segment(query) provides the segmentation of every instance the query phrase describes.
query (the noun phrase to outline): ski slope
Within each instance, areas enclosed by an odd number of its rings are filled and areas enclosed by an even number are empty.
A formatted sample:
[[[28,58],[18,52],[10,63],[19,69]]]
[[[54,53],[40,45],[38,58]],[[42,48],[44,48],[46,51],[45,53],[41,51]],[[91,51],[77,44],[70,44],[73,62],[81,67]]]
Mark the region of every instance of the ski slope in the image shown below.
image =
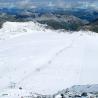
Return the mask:
[[[1,95],[6,92],[11,94],[16,98],[15,96],[20,94],[19,93],[19,87],[22,87],[23,91],[20,91],[21,94],[27,94],[22,92],[26,92],[31,91],[41,94],[51,94],[55,93],[60,90],[65,89],[74,85],[75,85],[98,84],[98,80],[97,76],[98,72],[98,34],[91,32],[82,31],[70,33],[71,32],[64,32],[49,30],[46,29],[40,25],[35,23],[30,22],[24,23],[16,23],[6,22],[0,30],[0,82],[0,93]],[[12,87],[14,83],[15,84],[13,89],[11,89],[11,85]]]

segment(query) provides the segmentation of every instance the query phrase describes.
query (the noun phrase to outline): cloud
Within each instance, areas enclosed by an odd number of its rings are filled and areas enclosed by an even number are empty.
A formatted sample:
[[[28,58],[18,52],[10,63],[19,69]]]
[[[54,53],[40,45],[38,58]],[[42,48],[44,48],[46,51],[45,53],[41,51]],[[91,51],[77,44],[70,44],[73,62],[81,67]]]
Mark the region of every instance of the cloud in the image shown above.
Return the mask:
[[[45,6],[54,7],[66,8],[64,9],[69,8],[78,8],[79,7],[84,8],[82,7],[86,8],[90,8],[89,7],[93,8],[98,9],[98,1],[96,0],[0,0],[0,7],[6,7],[10,8],[15,7],[26,9],[31,8],[35,8],[39,6],[43,6],[41,7]]]
[[[23,0],[25,1],[21,1],[17,2],[17,6],[20,6],[18,7],[26,9],[29,8],[36,8],[36,4],[35,6],[34,3],[29,0]]]
[[[14,2],[8,2],[13,0],[9,0],[6,2],[3,1],[2,3],[0,0],[0,5],[1,9],[3,7],[13,8],[11,7],[16,7],[25,9],[30,8],[34,8],[37,7],[33,4],[34,3],[29,0],[21,0],[16,2],[12,1]]]

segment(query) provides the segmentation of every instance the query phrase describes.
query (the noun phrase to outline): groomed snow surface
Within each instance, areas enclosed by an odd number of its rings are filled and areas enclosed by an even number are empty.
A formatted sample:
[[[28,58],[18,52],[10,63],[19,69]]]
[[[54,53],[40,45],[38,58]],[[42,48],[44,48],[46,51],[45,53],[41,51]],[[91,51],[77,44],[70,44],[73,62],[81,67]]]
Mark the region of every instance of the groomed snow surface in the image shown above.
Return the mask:
[[[60,90],[65,89],[74,85],[75,85],[98,84],[98,77],[97,79],[98,71],[98,34],[91,32],[82,31],[70,33],[71,32],[61,32],[51,30],[47,30],[42,26],[37,23],[30,22],[24,23],[16,23],[6,22],[3,26],[3,27],[0,31],[0,84],[0,96],[2,96],[8,94],[6,98],[22,98],[19,96],[24,96],[29,95],[29,92],[37,93],[42,94],[51,94],[55,93]],[[23,88],[20,91],[19,88]]]

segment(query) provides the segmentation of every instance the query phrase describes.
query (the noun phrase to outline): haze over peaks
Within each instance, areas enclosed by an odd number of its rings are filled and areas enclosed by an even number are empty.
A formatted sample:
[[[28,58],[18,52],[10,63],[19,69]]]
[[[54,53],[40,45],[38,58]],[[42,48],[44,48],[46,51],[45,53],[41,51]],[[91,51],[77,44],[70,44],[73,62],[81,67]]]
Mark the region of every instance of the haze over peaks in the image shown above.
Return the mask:
[[[7,8],[12,7],[21,7],[22,8],[27,7],[25,8],[29,7],[27,8],[31,7],[29,8],[34,8],[42,6],[56,7],[60,7],[67,8],[65,7],[69,8],[78,7],[84,7],[82,8],[87,7],[92,7],[98,9],[98,1],[96,0],[0,0],[0,5],[1,9],[3,7],[9,7]]]

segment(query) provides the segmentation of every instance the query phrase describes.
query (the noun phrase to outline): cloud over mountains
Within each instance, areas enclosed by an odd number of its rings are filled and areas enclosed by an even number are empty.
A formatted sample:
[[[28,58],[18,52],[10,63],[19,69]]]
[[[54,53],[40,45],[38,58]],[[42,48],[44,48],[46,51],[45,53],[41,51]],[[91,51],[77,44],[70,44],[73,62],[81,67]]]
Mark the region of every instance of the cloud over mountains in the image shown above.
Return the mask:
[[[11,7],[9,8],[13,7],[26,8],[34,8],[42,6],[56,7],[67,8],[84,7],[82,8],[89,7],[98,9],[98,1],[96,0],[73,0],[75,1],[71,0],[0,0],[0,5],[1,9],[3,7]]]

